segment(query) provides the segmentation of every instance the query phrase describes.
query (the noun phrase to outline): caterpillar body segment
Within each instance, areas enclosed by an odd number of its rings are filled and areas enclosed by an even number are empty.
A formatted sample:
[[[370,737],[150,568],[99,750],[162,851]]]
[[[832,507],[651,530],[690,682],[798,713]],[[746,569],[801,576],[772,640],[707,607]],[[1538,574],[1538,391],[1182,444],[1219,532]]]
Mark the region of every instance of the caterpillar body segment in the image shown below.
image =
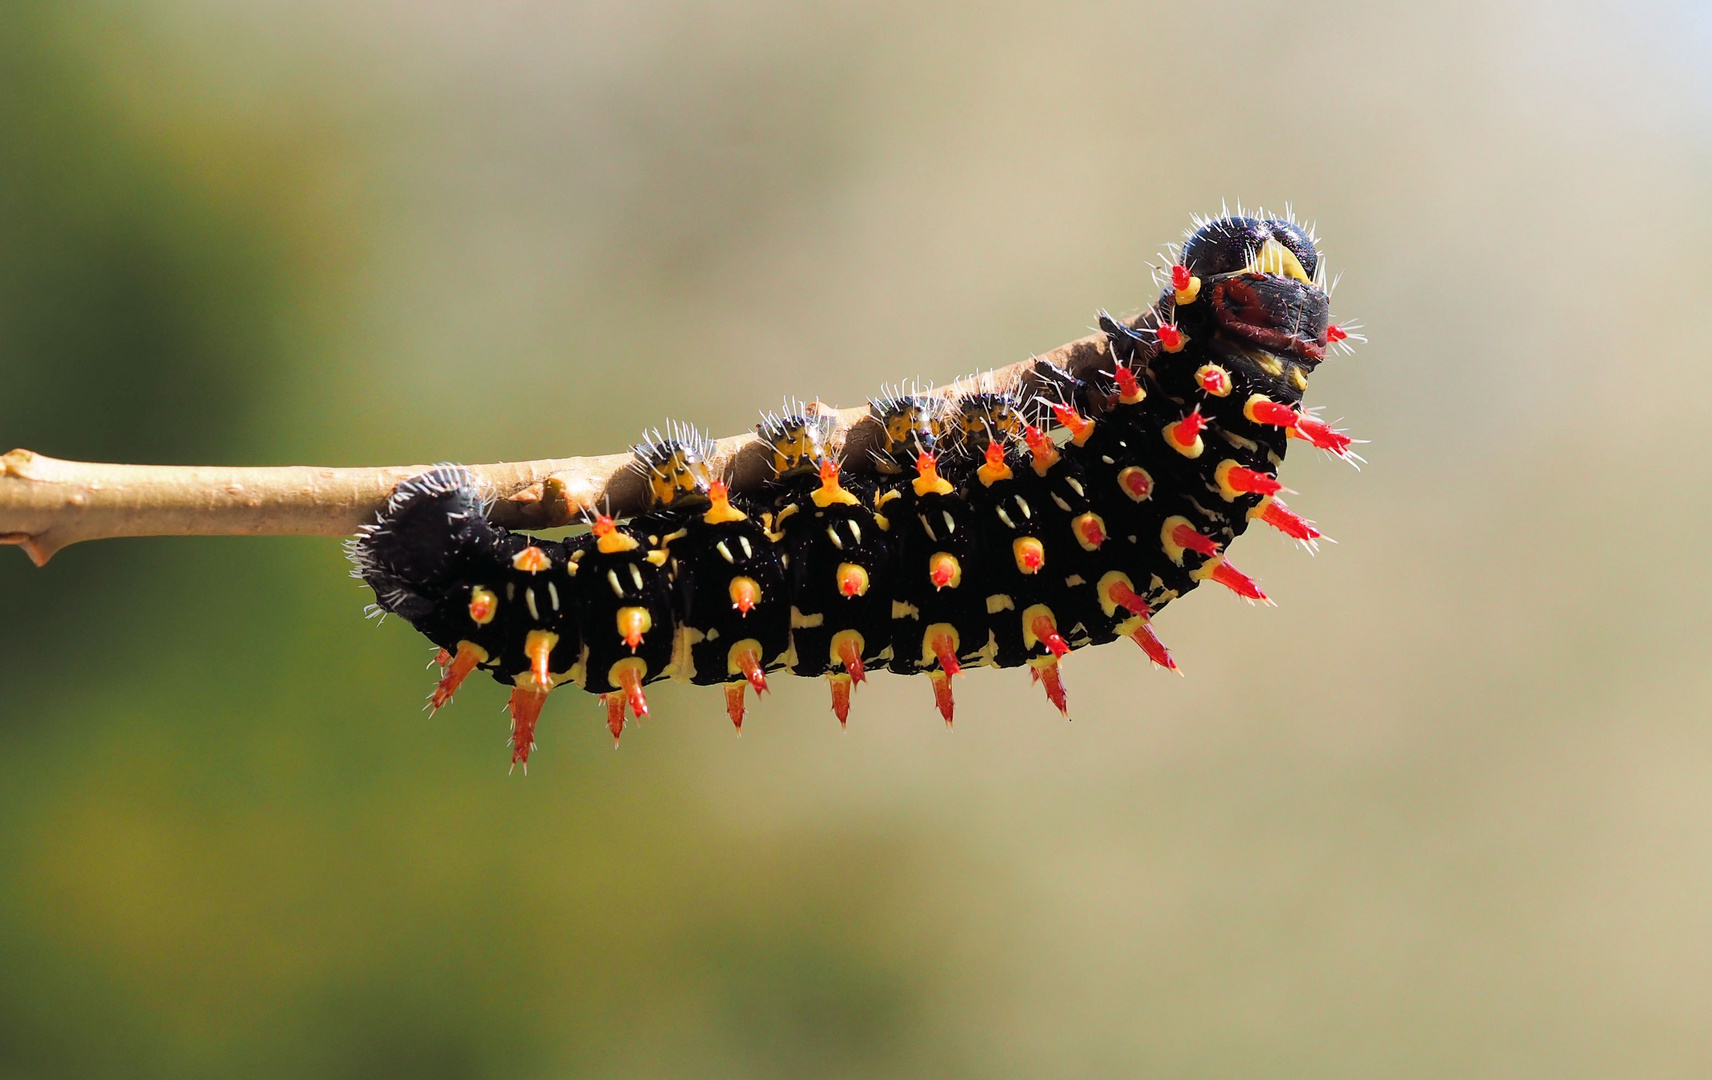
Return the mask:
[[[513,763],[526,764],[547,694],[566,682],[600,696],[613,738],[648,708],[644,687],[666,677],[723,688],[727,715],[741,728],[749,699],[780,673],[827,678],[833,715],[846,721],[855,689],[876,670],[927,677],[938,712],[953,721],[956,683],[970,667],[1026,668],[1053,707],[1070,715],[1062,663],[1072,650],[1130,637],[1155,665],[1177,670],[1152,621],[1170,602],[1209,580],[1249,601],[1271,602],[1227,554],[1250,521],[1260,521],[1311,547],[1320,531],[1281,502],[1278,473],[1292,438],[1349,458],[1350,439],[1301,409],[1309,377],[1328,349],[1360,338],[1330,325],[1322,264],[1312,237],[1290,220],[1240,215],[1202,222],[1174,257],[1156,304],[1136,320],[1100,315],[1108,366],[1076,377],[1045,364],[1026,395],[972,379],[973,390],[951,398],[916,388],[886,389],[869,403],[870,451],[845,460],[829,410],[791,401],[757,425],[772,473],[763,485],[735,492],[708,467],[712,446],[692,428],[673,424],[634,447],[634,463],[650,494],[647,510],[628,522],[596,515],[587,533],[556,542],[492,526],[471,473],[448,465],[401,483],[377,521],[351,543],[355,573],[375,589],[377,609],[402,615],[440,647],[441,676],[430,703],[442,707],[477,668],[511,688]]]

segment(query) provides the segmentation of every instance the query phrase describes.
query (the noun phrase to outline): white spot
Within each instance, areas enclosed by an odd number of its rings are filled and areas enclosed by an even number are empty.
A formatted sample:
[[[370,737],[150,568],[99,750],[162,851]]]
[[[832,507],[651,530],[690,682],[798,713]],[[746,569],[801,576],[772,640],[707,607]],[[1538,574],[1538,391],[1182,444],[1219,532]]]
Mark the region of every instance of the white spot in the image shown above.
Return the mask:
[[[1003,524],[1008,528],[1014,530],[1018,527],[1002,506],[995,507],[996,514]]]
[[[1024,498],[1018,496],[1015,500],[1016,505],[1021,511],[1026,519],[1031,519],[1032,513],[1030,506]]]
[[[622,599],[624,595],[623,589],[617,577],[615,569],[609,569],[607,576],[609,584],[616,596]]]
[[[749,538],[745,536],[740,536],[739,539],[740,544],[744,551],[746,559],[753,559],[753,550]]]
[[[858,522],[854,521],[849,521],[849,527],[854,541],[857,545],[861,545],[861,530]]]
[[[827,526],[827,535],[835,547],[840,550],[844,550],[844,544],[838,535],[836,528],[836,523]]]
[[[1080,497],[1085,495],[1084,487],[1079,480],[1072,476],[1065,476],[1065,483]]]
[[[955,522],[948,510],[942,511],[942,513],[947,530],[948,536],[954,534],[955,530]]]
[[[556,612],[560,610],[560,602],[555,583],[549,582],[547,586],[549,594],[552,610]]]
[[[924,514],[918,514],[918,520],[931,541],[937,543],[938,539],[927,519]]]
[[[527,607],[530,613],[531,619],[535,621],[540,621],[540,618],[535,597],[534,589],[532,587],[525,590],[525,598]]]
[[[1055,492],[1051,492],[1051,497],[1054,503],[1063,511],[1067,513],[1071,511],[1072,507]]]
[[[716,549],[723,558],[729,563],[734,564],[735,560],[725,541],[721,540],[716,545]]]
[[[629,565],[631,577],[637,591],[640,595],[643,589],[643,580],[639,568],[634,562]]]

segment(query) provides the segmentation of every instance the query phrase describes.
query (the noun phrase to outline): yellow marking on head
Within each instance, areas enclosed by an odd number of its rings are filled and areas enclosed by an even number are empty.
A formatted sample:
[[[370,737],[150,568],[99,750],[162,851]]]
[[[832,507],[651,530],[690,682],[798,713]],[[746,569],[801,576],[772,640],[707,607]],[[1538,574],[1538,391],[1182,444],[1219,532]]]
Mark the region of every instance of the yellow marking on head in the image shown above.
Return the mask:
[[[1182,306],[1192,304],[1197,299],[1201,289],[1202,282],[1200,276],[1191,276],[1187,287],[1180,289],[1174,289],[1174,298],[1177,305]]]
[[[1309,285],[1313,284],[1312,279],[1306,272],[1295,253],[1276,240],[1269,238],[1257,252],[1254,260],[1242,272],[1270,274],[1287,277]]]

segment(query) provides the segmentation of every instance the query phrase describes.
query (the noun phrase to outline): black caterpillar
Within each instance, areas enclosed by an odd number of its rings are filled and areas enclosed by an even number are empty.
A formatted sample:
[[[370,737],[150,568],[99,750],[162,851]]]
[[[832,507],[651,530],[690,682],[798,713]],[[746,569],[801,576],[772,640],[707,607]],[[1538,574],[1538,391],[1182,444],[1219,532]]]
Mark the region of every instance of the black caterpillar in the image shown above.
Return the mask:
[[[953,720],[952,678],[967,666],[1027,667],[1053,704],[1068,715],[1058,660],[1071,649],[1131,637],[1158,666],[1177,668],[1149,621],[1166,603],[1210,579],[1255,602],[1268,599],[1222,552],[1255,519],[1312,547],[1322,534],[1279,501],[1276,473],[1292,435],[1352,461],[1351,439],[1298,408],[1310,374],[1328,350],[1362,338],[1329,323],[1323,266],[1312,234],[1289,220],[1239,215],[1198,222],[1172,261],[1160,300],[1140,318],[1123,322],[1101,313],[1097,361],[1075,375],[1040,361],[1023,390],[981,385],[952,399],[900,388],[870,402],[874,447],[864,459],[837,461],[834,418],[801,405],[767,416],[756,430],[772,455],[767,482],[739,496],[709,470],[710,444],[692,429],[673,425],[634,448],[649,489],[649,510],[627,522],[595,515],[589,532],[556,542],[491,525],[472,473],[445,465],[400,484],[381,515],[349,544],[357,575],[375,590],[378,611],[397,613],[439,645],[442,676],[430,702],[439,708],[476,667],[511,687],[513,763],[526,762],[548,690],[568,682],[601,696],[615,740],[630,714],[646,714],[645,685],[666,676],[725,688],[728,715],[741,728],[746,690],[766,691],[769,671],[829,678],[834,712],[845,723],[852,687],[874,669],[928,676],[945,722]]]

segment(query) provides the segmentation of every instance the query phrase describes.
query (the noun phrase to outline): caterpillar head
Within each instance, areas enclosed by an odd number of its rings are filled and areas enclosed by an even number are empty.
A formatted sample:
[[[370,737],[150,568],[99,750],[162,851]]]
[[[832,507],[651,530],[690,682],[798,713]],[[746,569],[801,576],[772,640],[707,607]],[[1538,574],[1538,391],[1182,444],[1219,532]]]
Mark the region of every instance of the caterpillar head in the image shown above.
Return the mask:
[[[708,462],[714,455],[714,445],[693,427],[670,422],[665,436],[657,429],[647,434],[643,442],[633,447],[637,468],[649,483],[650,509],[686,509],[706,504],[712,477]]]
[[[1003,392],[978,392],[963,397],[958,403],[958,457],[965,463],[974,463],[982,460],[989,446],[995,444],[1002,450],[1012,445],[1022,433],[1025,423],[1014,394]]]
[[[1311,232],[1289,219],[1238,215],[1198,221],[1173,268],[1172,299],[1180,316],[1205,311],[1221,331],[1247,344],[1294,359],[1310,368],[1325,357],[1329,302],[1323,287],[1322,260]]]
[[[884,388],[880,396],[870,401],[870,413],[882,426],[882,441],[875,453],[876,468],[882,473],[895,474],[912,467],[919,453],[933,451],[945,431],[946,405],[942,399],[913,389],[906,393],[900,388],[895,391]]]
[[[775,478],[780,479],[814,472],[829,454],[829,443],[837,420],[831,414],[811,413],[798,402],[790,402],[782,413],[766,413],[755,431],[772,451],[772,462]]]

